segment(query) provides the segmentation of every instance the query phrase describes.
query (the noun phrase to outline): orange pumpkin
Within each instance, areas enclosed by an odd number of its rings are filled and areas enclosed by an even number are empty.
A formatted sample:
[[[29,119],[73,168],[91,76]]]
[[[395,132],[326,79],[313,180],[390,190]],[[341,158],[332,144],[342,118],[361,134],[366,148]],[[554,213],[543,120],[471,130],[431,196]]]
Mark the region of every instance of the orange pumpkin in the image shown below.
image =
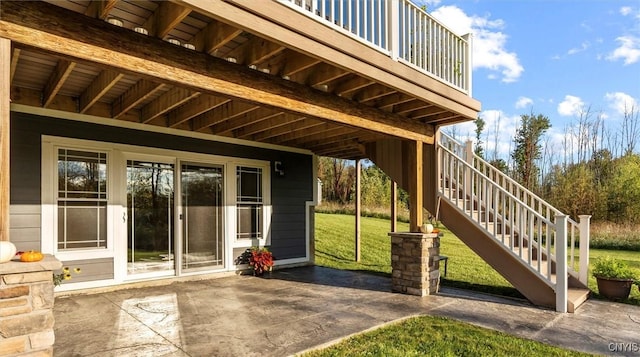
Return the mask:
[[[43,254],[39,252],[31,250],[32,251],[27,251],[21,254],[20,259],[20,261],[25,262],[35,262],[39,261],[43,259]]]

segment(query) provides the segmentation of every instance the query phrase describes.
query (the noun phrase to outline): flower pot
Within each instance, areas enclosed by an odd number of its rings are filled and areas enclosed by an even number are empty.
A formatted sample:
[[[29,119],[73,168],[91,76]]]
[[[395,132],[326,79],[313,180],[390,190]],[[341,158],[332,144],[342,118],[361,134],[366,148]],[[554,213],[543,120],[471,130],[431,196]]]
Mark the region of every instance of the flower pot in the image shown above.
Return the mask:
[[[633,282],[633,279],[616,279],[610,278],[596,277],[597,281],[598,289],[599,293],[608,299],[613,300],[622,300],[627,299],[630,293]]]
[[[16,252],[16,248],[14,244],[8,241],[0,241],[0,263],[8,262],[9,261],[15,256]]]

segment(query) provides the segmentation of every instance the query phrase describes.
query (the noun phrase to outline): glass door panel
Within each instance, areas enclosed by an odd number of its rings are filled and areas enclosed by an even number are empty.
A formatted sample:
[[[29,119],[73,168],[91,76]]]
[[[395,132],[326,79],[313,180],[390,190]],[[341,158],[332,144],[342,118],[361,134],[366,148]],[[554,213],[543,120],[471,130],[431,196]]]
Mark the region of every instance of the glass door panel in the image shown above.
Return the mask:
[[[223,192],[223,168],[219,166],[208,166],[185,164],[181,166],[182,214],[182,232],[183,238],[182,245],[183,249],[182,268],[190,270],[207,269],[214,267],[223,267],[224,249],[223,224],[224,217]]]
[[[175,270],[173,253],[174,187],[174,167],[170,164],[146,161],[127,160],[127,206],[128,212],[127,232],[128,236],[127,267],[127,274],[137,274],[170,271]]]

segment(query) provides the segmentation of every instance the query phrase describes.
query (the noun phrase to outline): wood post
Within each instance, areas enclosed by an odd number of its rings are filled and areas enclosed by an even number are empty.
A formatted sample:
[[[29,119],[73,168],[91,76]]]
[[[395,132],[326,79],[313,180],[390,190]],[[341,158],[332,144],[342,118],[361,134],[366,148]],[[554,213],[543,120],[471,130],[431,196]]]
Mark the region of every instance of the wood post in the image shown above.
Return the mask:
[[[355,261],[359,262],[361,258],[360,250],[361,244],[360,245],[361,231],[360,227],[361,219],[361,160],[357,159],[355,167],[356,172],[355,183],[355,246]]]
[[[5,241],[9,241],[9,220],[10,198],[10,144],[10,84],[11,50],[11,41],[4,38],[0,38],[0,240]]]
[[[408,157],[408,177],[410,221],[410,232],[419,233],[423,231],[423,167],[423,142],[418,141],[405,142],[403,146],[403,156]]]
[[[391,232],[396,232],[397,230],[397,182],[393,181],[392,180],[391,187]]]

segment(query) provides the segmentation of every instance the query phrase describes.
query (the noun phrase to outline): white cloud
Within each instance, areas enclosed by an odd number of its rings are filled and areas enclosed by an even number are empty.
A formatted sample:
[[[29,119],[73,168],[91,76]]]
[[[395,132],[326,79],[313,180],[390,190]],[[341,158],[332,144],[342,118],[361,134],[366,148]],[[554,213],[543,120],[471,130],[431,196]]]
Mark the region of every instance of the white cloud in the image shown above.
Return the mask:
[[[567,51],[567,55],[572,55],[585,51],[590,47],[590,43],[587,41],[586,41],[582,43],[580,47],[578,47],[572,48]]]
[[[532,105],[533,105],[533,101],[531,98],[520,96],[522,97],[519,97],[515,104],[515,108],[519,109],[528,107]]]
[[[499,30],[504,29],[504,21],[500,19],[494,20],[489,19],[489,16],[483,17],[472,15],[468,15],[458,7],[454,6],[442,6],[430,13],[436,18],[444,23],[456,33],[461,35],[469,33],[473,33],[473,68],[485,68],[491,71],[500,73],[502,81],[508,83],[517,81],[524,70],[515,52],[509,52],[506,48],[506,44],[508,36]],[[496,77],[494,73],[491,73],[488,78]]]
[[[557,109],[559,114],[563,116],[577,116],[584,112],[585,103],[583,102],[581,98],[574,96],[570,95],[566,95],[564,101],[560,102]]]
[[[628,6],[624,6],[620,8],[620,14],[623,14],[621,15],[626,16],[632,13],[632,8]]]
[[[627,36],[621,36],[615,39],[620,45],[612,52],[606,57],[607,60],[614,61],[621,59],[625,60],[624,61],[624,65],[634,64],[640,60],[640,38],[629,35]]]
[[[622,92],[616,92],[612,93],[605,93],[605,100],[607,100],[609,104],[609,107],[613,109],[617,114],[624,115],[625,113],[629,113],[632,109],[636,111],[640,109],[638,101],[630,95]]]

